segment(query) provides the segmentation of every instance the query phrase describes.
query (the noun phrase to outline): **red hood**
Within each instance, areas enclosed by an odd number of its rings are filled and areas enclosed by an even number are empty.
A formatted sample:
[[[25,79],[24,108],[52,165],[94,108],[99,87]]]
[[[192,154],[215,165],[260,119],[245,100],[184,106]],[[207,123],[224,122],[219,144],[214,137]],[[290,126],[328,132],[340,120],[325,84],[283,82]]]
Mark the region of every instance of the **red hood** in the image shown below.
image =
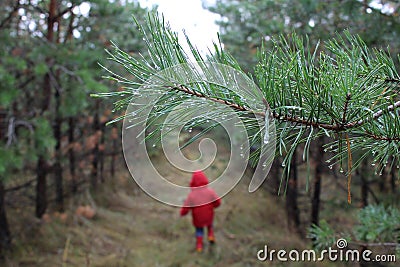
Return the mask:
[[[208,180],[205,174],[201,171],[195,171],[192,176],[192,179],[190,183],[190,187],[195,188],[193,187],[198,187],[208,185]]]

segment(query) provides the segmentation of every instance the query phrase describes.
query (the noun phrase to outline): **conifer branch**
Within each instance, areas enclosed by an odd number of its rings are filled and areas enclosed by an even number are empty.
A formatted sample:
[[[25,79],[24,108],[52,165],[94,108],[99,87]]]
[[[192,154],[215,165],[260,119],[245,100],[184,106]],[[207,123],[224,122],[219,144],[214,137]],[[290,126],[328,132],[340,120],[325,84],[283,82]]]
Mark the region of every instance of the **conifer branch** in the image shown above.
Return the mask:
[[[345,124],[346,118],[346,113],[348,109],[348,105],[351,98],[351,94],[347,94],[345,103],[343,111],[343,115],[342,124],[331,124],[314,122],[313,120],[302,119],[292,115],[282,115],[274,111],[272,112],[272,116],[276,119],[285,122],[290,122],[306,126],[339,132],[346,131],[346,130],[361,126],[365,123],[369,121],[369,119],[360,120],[356,122],[350,123]],[[175,87],[168,87],[169,89],[174,90],[190,95],[197,97],[203,98],[208,100],[228,106],[237,111],[248,112],[265,118],[265,112],[257,112],[249,109],[236,103],[214,97],[210,97],[200,92],[195,91],[190,89],[183,85],[180,85]],[[394,111],[394,109],[400,106],[400,100],[392,105],[388,106],[387,109],[378,111],[373,114],[372,119],[376,120],[377,119],[386,113]],[[394,141],[400,140],[400,137],[392,137],[394,138],[380,136],[370,133],[366,133],[371,137],[377,140]],[[268,109],[269,108],[268,104],[265,100],[266,104],[265,104]]]
[[[393,104],[388,106],[386,109],[380,110],[374,113],[371,118],[362,119],[352,123],[350,123],[344,126],[347,129],[353,128],[359,126],[360,126],[367,122],[372,118],[374,120],[378,119],[380,117],[386,113],[394,111],[396,108],[400,107],[400,101],[398,101]]]
[[[374,134],[368,131],[365,131],[366,134],[373,139],[381,141],[386,141],[390,142],[394,141],[396,142],[400,142],[400,136],[395,137],[381,136]]]
[[[249,77],[262,91],[256,104],[257,108],[253,108],[256,99],[237,95],[233,89],[238,88],[241,84],[226,84],[226,80],[220,80],[217,87],[206,82],[197,88],[187,84],[191,80],[196,81],[208,73],[207,62],[222,64],[239,71],[242,69],[233,57],[216,44],[206,60],[188,40],[192,55],[198,62],[202,72],[174,73],[173,85],[158,89],[164,89],[167,96],[186,95],[195,102],[195,98],[200,98],[227,106],[239,113],[253,114],[260,117],[271,116],[278,124],[276,128],[279,138],[280,154],[286,153],[285,162],[289,162],[292,154],[287,151],[286,144],[290,143],[293,148],[304,142],[308,143],[324,133],[334,138],[329,150],[336,154],[331,158],[340,160],[347,158],[349,170],[356,168],[361,160],[355,158],[354,163],[352,157],[360,150],[364,151],[379,146],[373,157],[376,162],[385,162],[387,155],[392,155],[398,151],[400,123],[397,114],[400,103],[397,96],[400,80],[393,61],[384,50],[370,50],[360,38],[346,31],[343,35],[326,42],[323,52],[317,53],[317,49],[305,45],[303,39],[294,34],[289,41],[285,37],[275,40],[276,49],[269,51],[262,51],[259,55],[259,63],[255,69],[255,76]],[[146,42],[151,59],[135,58],[115,46],[115,52],[110,54],[112,60],[120,64],[134,77],[140,82],[130,80],[111,72],[117,81],[134,86],[134,93],[140,94],[140,85],[157,72],[182,64],[192,64],[187,54],[179,44],[176,36],[164,22],[156,16],[148,16],[147,32],[142,25],[137,25]],[[174,108],[177,103],[164,98],[162,112],[153,114],[154,118]],[[131,95],[116,103],[117,109],[126,105],[133,99]],[[243,121],[249,129],[256,131],[252,121]],[[105,96],[124,96],[119,91]],[[339,138],[343,133],[346,138],[344,142]],[[217,111],[209,110],[214,115],[219,116]],[[307,132],[307,127],[318,130]],[[350,193],[350,182],[347,191]],[[160,131],[159,127],[153,131]]]
[[[344,124],[346,121],[346,117],[349,103],[351,98],[351,94],[349,92],[346,96],[346,100],[344,106],[343,112],[342,123]]]

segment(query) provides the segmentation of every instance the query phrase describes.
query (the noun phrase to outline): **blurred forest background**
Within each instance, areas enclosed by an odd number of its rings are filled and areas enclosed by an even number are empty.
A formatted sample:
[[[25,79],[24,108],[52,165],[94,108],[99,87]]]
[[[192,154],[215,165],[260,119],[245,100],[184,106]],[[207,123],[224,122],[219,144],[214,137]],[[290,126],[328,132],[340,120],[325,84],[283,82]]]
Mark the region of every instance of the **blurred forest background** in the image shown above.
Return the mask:
[[[189,220],[178,220],[177,210],[151,200],[135,186],[125,165],[121,147],[121,124],[104,125],[122,114],[112,110],[114,104],[108,100],[89,97],[94,93],[103,93],[116,89],[116,84],[102,78],[104,72],[97,62],[107,65],[105,49],[111,49],[112,41],[135,57],[139,52],[146,57],[146,47],[132,20],[132,14],[141,22],[149,10],[142,8],[137,1],[113,0],[1,0],[0,24],[0,265],[13,266],[262,266],[256,259],[256,252],[267,243],[277,248],[309,248],[332,244],[339,237],[348,236],[352,247],[362,250],[373,247],[378,252],[396,254],[400,234],[399,185],[399,165],[390,163],[377,173],[371,159],[366,159],[354,173],[352,185],[353,199],[352,204],[347,203],[346,177],[339,166],[330,166],[325,162],[330,156],[320,146],[311,148],[311,183],[306,191],[306,164],[297,157],[293,158],[291,176],[281,181],[283,158],[277,157],[263,189],[253,195],[246,194],[246,185],[239,185],[225,200],[217,219],[217,248],[199,256],[190,250],[192,231]],[[369,47],[388,48],[396,62],[400,49],[400,1],[368,0],[321,1],[218,0],[213,3],[209,1],[204,7],[219,15],[220,37],[225,49],[234,56],[245,71],[252,73],[257,62],[256,56],[263,43],[265,49],[270,49],[272,38],[294,32],[302,36],[308,35],[310,42],[324,41],[346,29],[351,33],[360,35]],[[278,195],[279,186],[287,188],[286,195]],[[327,263],[326,266],[340,266],[345,263]]]

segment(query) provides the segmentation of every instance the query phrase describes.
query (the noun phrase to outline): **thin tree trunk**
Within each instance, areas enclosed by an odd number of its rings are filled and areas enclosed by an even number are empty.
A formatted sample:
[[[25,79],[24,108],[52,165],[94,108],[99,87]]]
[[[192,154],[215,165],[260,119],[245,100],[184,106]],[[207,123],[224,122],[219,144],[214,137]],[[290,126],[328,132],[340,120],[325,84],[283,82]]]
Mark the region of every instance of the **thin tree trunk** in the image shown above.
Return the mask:
[[[300,228],[300,214],[298,206],[298,191],[297,187],[298,175],[296,159],[297,159],[297,151],[295,151],[292,157],[291,166],[291,170],[290,175],[287,182],[286,199],[286,209],[289,228],[295,231],[300,234],[301,233]]]
[[[391,190],[393,194],[394,194],[398,193],[396,191],[396,167],[395,165],[393,166],[392,167],[390,171],[390,178]],[[392,160],[394,160],[393,158]]]
[[[47,173],[47,164],[45,159],[43,155],[39,155],[37,163],[36,172],[37,177],[36,194],[36,216],[40,218],[45,212],[47,208],[47,183],[46,179]],[[50,0],[49,5],[49,9],[47,21],[47,33],[46,38],[49,43],[52,43],[54,40],[54,24],[56,16],[57,8],[57,0]],[[42,114],[49,109],[51,101],[51,91],[52,87],[51,82],[51,76],[50,72],[45,74],[43,82],[43,92],[41,110],[41,114]],[[46,62],[50,68],[52,59],[47,57]]]
[[[55,112],[56,116],[54,124],[54,137],[56,141],[55,150],[55,157],[56,157],[54,165],[55,184],[56,188],[56,202],[57,210],[61,212],[65,211],[64,210],[63,177],[63,171],[61,163],[61,135],[61,128],[62,120],[60,114],[59,107],[61,103],[60,98],[60,94],[59,90],[55,90],[55,102],[56,108]]]
[[[0,176],[0,259],[3,258],[5,250],[9,249],[11,245],[11,235],[10,231],[6,212],[5,199],[4,177]],[[0,142],[5,142],[6,138],[6,132],[7,124],[6,120],[7,116],[7,111],[0,109]]]
[[[96,142],[94,147],[92,151],[93,160],[92,160],[91,181],[91,185],[93,189],[97,189],[98,175],[99,155],[99,141],[100,135],[99,137],[100,126],[99,115],[100,103],[97,99],[96,102],[95,111],[93,123],[93,128],[96,135]]]
[[[46,179],[47,173],[47,165],[46,161],[43,156],[39,156],[36,169],[37,178],[36,191],[36,217],[41,218],[44,213],[46,212],[47,206],[47,183]]]
[[[95,189],[97,188],[98,172],[98,168],[99,150],[98,145],[96,145],[92,151],[93,157],[92,163],[91,180],[91,185],[93,189]]]
[[[99,174],[100,180],[103,184],[104,182],[104,159],[105,141],[105,126],[103,122],[100,122],[100,127],[101,133],[99,149]]]
[[[380,192],[387,192],[386,183],[387,177],[388,179],[387,175],[388,177],[388,171],[387,173],[386,167],[382,167],[384,168],[382,169],[380,174],[379,175],[379,188]]]
[[[320,200],[321,190],[322,177],[323,171],[323,156],[324,152],[322,147],[323,141],[320,137],[317,141],[317,148],[315,152],[314,159],[316,160],[316,164],[314,176],[314,190],[311,202],[311,224],[319,225]]]
[[[57,5],[57,0],[50,0],[49,5],[49,11],[47,21],[47,33],[46,38],[49,43],[53,43],[54,41],[54,24],[56,19]],[[51,101],[51,88],[52,90],[51,81],[51,76],[50,72],[49,72],[45,74],[44,79],[43,88],[42,109],[42,113],[48,110],[50,106]],[[49,67],[51,66],[52,59],[50,58],[46,58],[46,62]]]
[[[69,161],[69,169],[71,177],[71,190],[73,194],[77,193],[78,187],[76,173],[76,163],[75,152],[73,146],[73,145],[75,141],[74,135],[75,127],[75,119],[71,116],[68,120],[68,133],[69,149],[68,153]]]
[[[5,191],[3,181],[2,182],[3,177],[0,177],[0,259],[3,258],[4,254],[5,251],[10,248],[11,244],[11,236],[8,223],[5,206]]]
[[[360,174],[361,186],[361,207],[363,208],[367,206],[368,204],[368,194],[369,188],[367,175],[369,171],[368,168],[368,162],[366,158],[361,164]]]
[[[117,152],[117,145],[118,131],[116,127],[113,127],[111,136],[112,140],[112,153],[110,167],[110,173],[112,178],[116,177],[115,176],[115,167]]]
[[[63,178],[63,170],[61,162],[62,158],[61,143],[62,134],[61,130],[62,126],[62,117],[60,112],[61,100],[61,92],[62,88],[58,86],[55,91],[54,95],[55,101],[55,110],[54,133],[54,137],[56,141],[55,150],[55,164],[54,169],[56,192],[56,207],[59,212],[64,212],[64,201]],[[60,21],[60,16],[57,16],[56,23],[57,21],[57,36],[56,43],[58,47],[61,42],[61,35],[62,27]],[[57,69],[55,78],[57,83],[60,79],[60,71],[61,70]]]
[[[280,188],[281,184],[281,161],[280,157],[276,157],[274,160],[269,173],[270,178],[267,181],[266,186],[268,186],[268,190],[274,194],[274,195],[278,195],[279,193]]]

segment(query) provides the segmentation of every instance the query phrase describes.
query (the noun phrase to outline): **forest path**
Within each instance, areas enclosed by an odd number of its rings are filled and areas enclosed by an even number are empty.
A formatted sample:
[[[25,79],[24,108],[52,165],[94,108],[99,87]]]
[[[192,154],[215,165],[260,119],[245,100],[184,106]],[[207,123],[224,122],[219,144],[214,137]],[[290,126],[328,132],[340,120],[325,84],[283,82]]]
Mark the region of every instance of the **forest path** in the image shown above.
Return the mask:
[[[194,227],[191,225],[191,216],[179,217],[179,208],[166,205],[155,200],[142,191],[134,181],[126,168],[121,168],[115,179],[106,181],[92,197],[89,193],[71,199],[68,217],[65,222],[55,219],[49,222],[39,224],[24,234],[30,236],[16,246],[19,256],[9,262],[9,266],[105,266],[150,267],[154,266],[177,267],[196,267],[207,266],[222,267],[267,266],[265,265],[282,266],[281,262],[260,262],[257,258],[257,252],[266,245],[272,249],[308,249],[309,241],[287,230],[284,197],[272,195],[262,188],[253,193],[247,191],[252,172],[247,171],[239,183],[222,200],[222,205],[216,209],[214,223],[216,242],[214,246],[206,245],[203,253],[196,253],[195,248]],[[160,172],[169,180],[188,184],[192,174],[178,171],[165,162],[164,158],[156,155],[155,164],[162,167]],[[96,216],[89,220],[73,214],[74,206],[93,203],[96,209]],[[220,156],[206,173],[212,181],[226,165],[226,157]],[[321,262],[309,263],[292,263],[291,266],[321,266]],[[187,157],[196,159],[196,150],[191,149]]]
[[[191,216],[180,217],[179,208],[166,205],[153,199],[140,190],[127,171],[115,181],[115,191],[110,194],[101,194],[102,198],[97,198],[97,215],[93,221],[84,220],[84,223],[74,227],[71,231],[81,233],[77,235],[86,240],[84,249],[70,250],[68,258],[68,266],[131,266],[197,267],[202,266],[264,266],[268,263],[258,261],[256,252],[266,245],[274,249],[289,248],[305,249],[308,245],[306,241],[287,229],[284,202],[284,197],[273,196],[262,188],[253,193],[248,193],[248,186],[252,172],[247,171],[238,185],[222,199],[222,205],[216,209],[214,225],[216,238],[216,245],[210,246],[206,241],[204,253],[196,253],[195,248],[194,228],[191,223]],[[190,172],[185,174],[165,165],[162,170],[167,179],[172,180],[177,179],[189,182],[191,178]],[[217,174],[219,167],[210,170],[208,174],[211,181]],[[71,235],[71,247],[75,246],[79,242],[79,237]],[[224,160],[221,156],[216,162],[216,166],[223,165]],[[156,164],[162,164],[162,159],[159,158]],[[280,262],[276,262],[272,264],[280,267]]]
[[[179,208],[165,205],[151,198],[141,191],[137,190],[134,197],[126,191],[118,191],[109,201],[110,205],[103,207],[98,207],[98,231],[95,235],[99,241],[100,247],[104,247],[108,241],[112,250],[100,257],[92,255],[94,266],[254,266],[262,266],[263,264],[257,260],[256,253],[267,244],[273,247],[281,248],[290,242],[292,246],[303,247],[305,243],[294,235],[286,235],[284,209],[275,204],[275,200],[267,192],[260,190],[250,194],[247,190],[249,179],[243,179],[235,188],[222,199],[222,204],[216,211],[214,224],[217,243],[213,246],[206,244],[204,252],[199,254],[194,251],[194,228],[191,223],[191,216],[179,217]]]

